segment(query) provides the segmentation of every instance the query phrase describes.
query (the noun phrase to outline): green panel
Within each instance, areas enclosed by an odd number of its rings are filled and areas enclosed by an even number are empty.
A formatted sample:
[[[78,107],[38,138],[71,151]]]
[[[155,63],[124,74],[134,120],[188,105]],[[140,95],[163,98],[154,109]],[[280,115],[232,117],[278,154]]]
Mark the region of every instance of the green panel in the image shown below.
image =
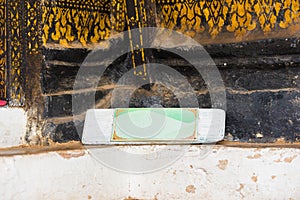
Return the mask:
[[[112,141],[170,141],[192,141],[196,140],[197,133],[198,115],[198,109],[183,108],[130,108],[126,109],[115,109],[112,139]]]

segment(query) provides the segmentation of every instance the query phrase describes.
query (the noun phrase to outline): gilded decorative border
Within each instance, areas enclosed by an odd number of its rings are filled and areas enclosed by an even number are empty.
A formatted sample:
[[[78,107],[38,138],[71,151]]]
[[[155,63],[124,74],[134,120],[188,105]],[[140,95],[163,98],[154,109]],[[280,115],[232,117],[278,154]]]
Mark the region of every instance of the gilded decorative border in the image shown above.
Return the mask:
[[[23,76],[24,71],[23,64],[24,54],[23,50],[24,35],[22,34],[24,31],[24,22],[23,18],[24,10],[24,0],[8,0],[7,7],[7,32],[8,40],[7,61],[9,73],[8,74],[8,83],[9,105],[12,106],[23,106],[25,99],[24,87]]]
[[[5,99],[6,97],[6,21],[5,23],[6,15],[6,1],[4,0],[0,0],[0,98]]]
[[[293,24],[299,24],[300,20],[299,4],[299,0],[229,0],[214,0],[210,1],[206,0],[189,0],[185,1],[179,0],[158,0],[157,4],[161,14],[159,16],[161,26],[167,28],[177,30],[193,37],[198,33],[208,32],[213,39],[222,32],[226,32],[226,31],[234,33],[235,37],[241,37],[245,35],[250,31],[259,30],[266,34],[278,28],[287,28]]]
[[[96,43],[109,37],[111,31],[110,10],[110,0],[90,0],[86,1],[76,0],[45,0],[42,7],[43,36],[42,34],[44,44],[51,41],[66,46],[70,43],[78,41],[85,47],[88,43]]]
[[[32,0],[27,0],[25,1],[26,15],[26,20],[25,18],[26,28],[27,50],[29,54],[35,54],[39,53],[40,43],[40,1]]]
[[[275,30],[284,29],[296,24],[300,24],[299,4],[299,0],[194,0],[151,0],[149,3],[156,5],[158,12],[151,15],[157,15],[157,25],[163,27],[176,30],[193,37],[197,36],[208,35],[213,39],[222,33],[233,33],[234,37],[238,38],[246,35],[251,31],[261,32],[266,35]],[[43,37],[43,44],[52,43],[58,43],[64,46],[76,43],[86,46],[107,39],[114,31],[121,32],[126,28],[126,16],[128,12],[125,4],[135,0],[89,0],[85,1],[75,0],[45,0],[42,7]]]

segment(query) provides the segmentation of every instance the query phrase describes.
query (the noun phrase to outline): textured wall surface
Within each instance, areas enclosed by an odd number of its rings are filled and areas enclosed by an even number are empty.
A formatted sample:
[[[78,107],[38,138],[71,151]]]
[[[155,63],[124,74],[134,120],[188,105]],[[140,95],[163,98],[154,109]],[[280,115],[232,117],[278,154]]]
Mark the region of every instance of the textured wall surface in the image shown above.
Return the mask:
[[[202,44],[215,61],[222,76],[226,88],[228,108],[227,139],[237,141],[272,142],[282,137],[289,141],[299,141],[299,55],[300,51],[299,44],[300,23],[299,18],[299,0],[218,0],[214,1],[196,0],[183,1],[179,0],[144,0],[138,1],[130,0],[89,0],[85,1],[73,0],[46,0],[42,1],[28,0],[0,0],[0,98],[8,100],[10,106],[24,106],[28,114],[28,130],[25,138],[28,143],[31,132],[41,136],[37,141],[52,140],[61,142],[80,139],[74,127],[72,115],[72,94],[80,91],[72,91],[75,77],[82,62],[90,50],[101,44],[108,53],[113,48],[103,41],[125,30],[140,29],[151,26],[168,28],[182,33]],[[206,86],[202,79],[191,67],[188,63],[173,55],[157,50],[147,52],[142,47],[143,36],[138,40],[133,41],[129,33],[122,38],[132,41],[127,54],[116,60],[104,60],[112,63],[96,89],[97,108],[110,108],[111,93],[118,79],[125,73],[133,68],[137,77],[149,78],[150,74],[144,66],[147,61],[157,61],[172,67],[184,75],[195,88],[200,107],[210,107],[210,101]],[[137,90],[131,100],[131,107],[148,107],[154,104],[161,104],[167,107],[178,107],[178,100],[168,89],[154,84]],[[81,127],[84,117],[84,111],[78,115]],[[143,64],[143,70],[136,71],[137,64]],[[187,45],[181,49],[189,49],[193,52]],[[176,82],[169,76],[171,81]],[[87,94],[92,90],[88,89]]]
[[[24,110],[22,109],[15,109],[17,108],[12,109],[4,108],[0,108],[0,148],[12,147],[13,146],[18,146],[22,143],[22,139],[24,136],[26,132],[26,122],[27,124],[26,114]]]
[[[300,61],[299,57],[300,51],[298,38],[274,39],[226,44],[205,45],[204,47],[210,55],[216,64],[223,80],[226,92],[227,116],[227,125],[226,131],[228,140],[252,142],[272,142],[282,137],[289,141],[299,141],[299,115]],[[96,88],[86,87],[85,91],[73,91],[76,76],[81,64],[90,51],[86,49],[49,49],[45,48],[43,52],[46,60],[46,65],[43,69],[44,76],[43,83],[44,95],[47,102],[45,109],[48,124],[46,128],[54,141],[66,141],[79,138],[73,125],[72,101],[72,94],[77,93],[88,95],[95,89],[96,108],[110,108],[112,93],[118,81],[131,67],[127,62],[127,54],[114,61],[109,59],[112,52],[118,47],[118,42],[108,50],[103,50],[103,54],[108,55],[101,66],[105,66],[112,63],[106,70]],[[193,88],[200,106],[206,108],[211,106],[211,100],[207,86],[200,75],[191,64],[187,62],[180,57],[167,51],[157,50],[152,52],[156,62],[166,65],[180,73],[186,78]],[[165,107],[179,107],[178,99],[170,89],[161,85],[154,84],[147,87],[142,87],[135,91],[130,101],[130,107],[149,107],[155,104],[159,104]],[[185,44],[177,44],[175,40],[170,40],[170,48],[181,49],[190,48]],[[173,77],[165,74],[166,80],[176,84],[181,84]],[[197,49],[193,48],[189,52],[190,56],[194,54],[197,60]],[[82,122],[84,118],[84,110],[76,115]],[[92,74],[85,78],[91,80],[97,78]],[[187,92],[183,90],[180,95],[187,96]],[[81,107],[86,103],[83,97]],[[158,38],[162,41],[166,38]],[[148,75],[151,76],[151,70]]]
[[[0,194],[3,199],[81,199],[110,199],[114,200],[137,199],[155,200],[166,199],[270,199],[278,200],[285,199],[300,199],[300,176],[299,172],[300,158],[300,149],[276,148],[234,148],[215,146],[207,156],[201,159],[202,146],[191,146],[185,154],[174,163],[160,170],[146,174],[126,174],[112,169],[101,164],[85,150],[61,151],[32,155],[0,157],[0,183],[1,187]],[[144,153],[155,152],[158,148],[154,146],[144,147]],[[138,152],[136,148],[116,147],[125,151]],[[149,157],[150,161],[154,162],[161,156],[157,153],[157,157]],[[135,162],[130,165],[138,165],[142,163]],[[122,166],[122,158],[119,165]]]

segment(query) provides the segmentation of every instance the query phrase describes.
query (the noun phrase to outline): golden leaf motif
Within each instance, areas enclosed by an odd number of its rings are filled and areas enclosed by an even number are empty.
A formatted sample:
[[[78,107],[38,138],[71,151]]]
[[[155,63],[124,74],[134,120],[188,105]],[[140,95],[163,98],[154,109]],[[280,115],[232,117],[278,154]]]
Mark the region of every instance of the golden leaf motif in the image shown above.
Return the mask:
[[[203,10],[205,17],[206,20],[209,27],[209,32],[213,39],[214,38],[219,34],[219,33],[222,29],[228,12],[228,8],[226,7],[225,0],[220,0],[222,1],[216,0],[212,0],[214,1],[205,1],[205,5]]]
[[[259,1],[255,4],[254,9],[259,21],[260,26],[264,33],[266,34],[271,31],[275,27],[277,20],[278,13],[281,5],[280,3],[272,0],[262,0],[260,1]]]
[[[255,30],[256,26],[256,22],[253,18],[253,7],[255,6],[254,1],[255,0],[242,0],[244,1],[238,0],[226,0],[226,1],[228,5],[230,16],[230,25],[227,26],[227,30],[231,32],[234,32],[236,37],[240,37],[246,34],[247,31]]]
[[[150,2],[156,5],[159,11],[158,16],[158,25],[174,30],[179,31],[192,37],[207,32],[213,38],[226,31],[233,33],[238,38],[244,36],[248,32],[259,29],[266,34],[278,28],[287,28],[292,25],[300,23],[299,4],[299,0],[185,0],[159,0]],[[127,13],[125,4],[126,0],[91,0],[87,1],[71,0],[45,0],[42,7],[43,37],[43,43],[54,42],[66,45],[78,41],[84,46],[107,39],[113,31],[124,31]],[[147,16],[143,14],[143,18],[138,20],[143,23],[147,23]]]
[[[291,24],[294,22],[295,23],[299,23],[300,21],[300,5],[299,0],[281,0],[283,5],[283,7],[282,9],[284,13],[284,17],[283,20],[280,21],[279,26],[282,28],[286,28]]]
[[[195,2],[197,1],[188,1],[181,3],[177,3],[173,5],[164,4],[162,7],[162,15],[164,16],[164,20],[162,22],[161,26],[166,28],[173,29],[177,30],[188,35],[192,37],[194,37],[196,33],[200,33],[204,31],[205,29],[203,25],[201,23],[201,18],[202,14],[201,10],[204,3],[203,1]]]
[[[42,17],[43,25],[43,31],[42,40],[45,45],[49,40],[57,42],[63,46],[69,46],[73,42],[79,41],[84,47],[89,43],[96,43],[109,37],[111,28],[110,17],[109,19],[110,13],[109,15],[110,8],[108,0],[92,0],[88,1],[68,0],[59,0],[54,2],[49,0],[46,0],[42,6],[43,13]],[[67,4],[69,6],[64,6]]]

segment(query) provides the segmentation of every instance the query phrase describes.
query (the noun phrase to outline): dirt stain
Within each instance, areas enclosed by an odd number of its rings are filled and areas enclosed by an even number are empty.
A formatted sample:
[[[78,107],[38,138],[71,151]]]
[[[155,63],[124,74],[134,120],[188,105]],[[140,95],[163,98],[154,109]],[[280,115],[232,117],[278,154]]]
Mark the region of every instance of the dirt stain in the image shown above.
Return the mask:
[[[85,151],[79,150],[77,151],[73,151],[65,152],[61,151],[63,152],[58,152],[59,155],[65,159],[68,159],[81,157],[85,155]]]
[[[257,176],[252,176],[251,178],[253,182],[257,182],[258,179]]]
[[[195,193],[195,191],[196,189],[194,185],[188,185],[186,188],[186,192],[189,193]]]
[[[225,170],[228,164],[228,160],[219,160],[219,164],[217,165],[219,169],[220,168],[221,170]]]
[[[261,157],[261,154],[257,153],[252,156],[247,156],[248,159],[257,159]]]
[[[140,199],[131,197],[131,196],[128,197],[123,200],[142,200]]]
[[[243,199],[245,196],[242,192],[243,187],[244,189],[244,184],[240,183],[240,186],[237,190],[236,188],[237,193],[238,191],[239,193]]]
[[[291,163],[297,156],[298,155],[293,155],[295,156],[288,157],[284,159],[284,162],[289,163]]]

